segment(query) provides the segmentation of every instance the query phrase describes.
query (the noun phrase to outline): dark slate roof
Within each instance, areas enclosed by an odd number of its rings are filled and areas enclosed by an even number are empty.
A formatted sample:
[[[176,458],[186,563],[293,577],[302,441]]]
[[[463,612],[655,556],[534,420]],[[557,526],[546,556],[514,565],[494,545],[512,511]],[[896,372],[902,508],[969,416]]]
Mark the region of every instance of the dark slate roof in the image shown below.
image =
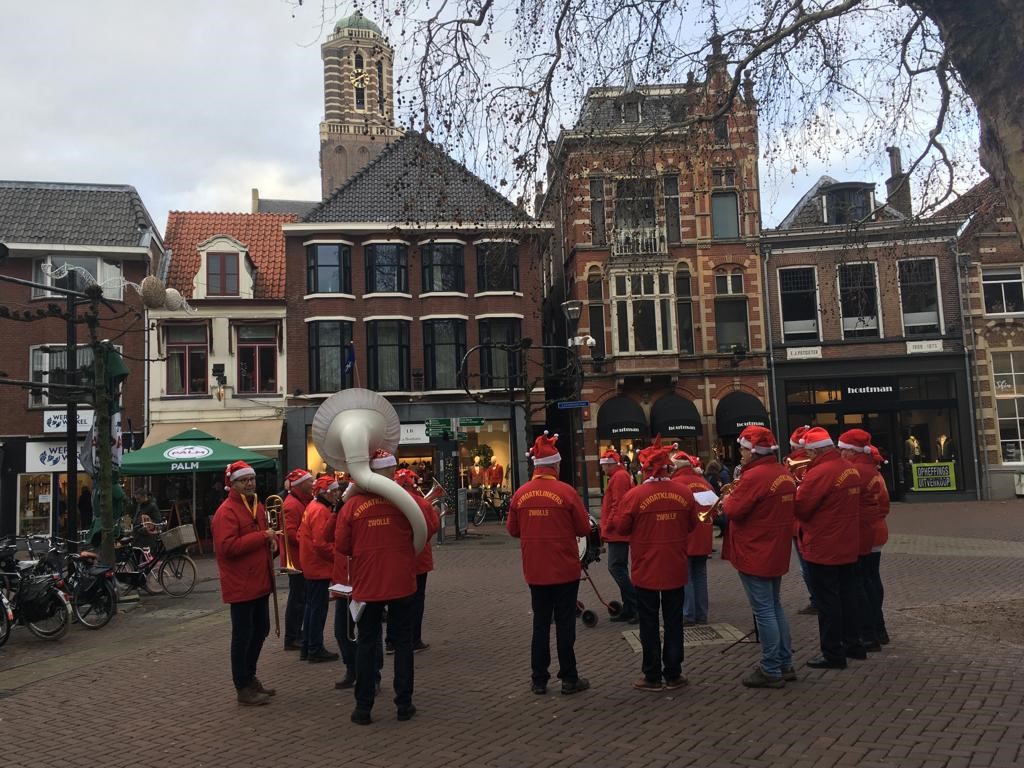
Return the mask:
[[[385,149],[372,161],[332,193],[330,197],[306,215],[302,221],[323,223],[370,222],[416,223],[441,222],[477,223],[482,222],[525,222],[531,220],[528,215],[418,132],[409,131]]]
[[[650,89],[643,86],[627,91],[622,88],[610,88],[590,89],[584,101],[580,116],[574,127],[573,131],[600,131],[604,130],[633,131],[661,130],[684,122],[691,113],[697,94],[693,87],[678,85],[662,85]],[[623,118],[623,106],[630,101],[639,101],[639,122],[625,122]]]
[[[11,242],[130,247],[140,247],[145,232],[150,229],[159,240],[160,235],[134,187],[125,185],[8,181],[0,181],[0,240]]]
[[[822,217],[821,196],[826,188],[842,183],[829,176],[823,175],[808,191],[780,223],[776,229],[781,230],[816,228],[832,226],[823,222]],[[903,214],[887,204],[880,208],[875,220],[896,220],[906,218]]]
[[[266,199],[260,198],[258,201],[258,209],[255,213],[286,214],[290,214],[300,218],[304,216],[321,203],[321,200],[311,201],[276,199]]]
[[[934,213],[931,218],[966,218],[974,213],[990,209],[1002,202],[998,189],[991,177],[987,177],[953,201]]]

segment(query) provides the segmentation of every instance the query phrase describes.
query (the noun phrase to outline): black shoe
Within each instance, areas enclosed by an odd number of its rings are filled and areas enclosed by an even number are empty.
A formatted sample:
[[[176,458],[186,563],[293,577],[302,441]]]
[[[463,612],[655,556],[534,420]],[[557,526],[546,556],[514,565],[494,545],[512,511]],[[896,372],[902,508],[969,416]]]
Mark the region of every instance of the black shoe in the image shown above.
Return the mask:
[[[335,661],[339,659],[339,654],[334,652],[328,652],[325,648],[321,648],[316,651],[308,654],[308,663],[318,663]]]
[[[847,649],[845,652],[846,658],[857,660],[867,660],[867,651],[862,647],[861,647]]]
[[[537,695],[546,695],[547,691],[547,686],[545,684],[531,683],[531,692]]]
[[[817,615],[819,612],[817,607],[813,604],[809,604],[803,608],[802,608],[797,611],[798,614],[807,615]]]
[[[562,680],[561,693],[564,695],[569,695],[584,691],[590,688],[590,684],[588,680],[584,678],[578,678],[574,681],[570,681]]]
[[[698,623],[694,620],[690,619],[685,619],[684,617],[683,624],[684,627],[694,626]]]
[[[397,709],[397,719],[400,721],[408,721],[416,714],[417,710],[414,705],[411,704],[407,707]]]
[[[613,616],[608,620],[612,623],[624,623],[629,622],[633,616],[622,613],[620,613]]]
[[[831,661],[823,657],[818,657],[805,663],[807,667],[815,669],[845,669],[847,665],[846,660]]]
[[[430,644],[425,643],[421,641],[413,644],[413,652],[419,652],[424,651],[430,648]]]
[[[637,615],[633,615],[635,616],[631,616],[628,620],[628,624],[633,625],[635,625],[639,623],[639,619]]]
[[[286,640],[283,647],[285,651],[301,651],[302,649],[301,644],[293,641],[288,641]]]
[[[307,651],[303,649],[300,654],[299,659],[301,661],[307,661],[308,659],[308,655]]]
[[[395,650],[394,645],[390,642],[385,642],[385,653],[389,655],[394,654]]]
[[[355,679],[356,679],[354,673],[347,671],[344,677],[334,684],[335,689],[349,689],[354,687]]]
[[[881,644],[876,641],[874,642],[867,642],[863,644],[865,650],[870,653],[880,652],[882,648]]]
[[[353,712],[350,718],[353,723],[360,725],[368,725],[372,723],[371,715],[369,711],[356,708]]]
[[[884,645],[889,644],[890,640],[889,636],[886,630],[882,629],[878,634],[877,637],[879,644]]]

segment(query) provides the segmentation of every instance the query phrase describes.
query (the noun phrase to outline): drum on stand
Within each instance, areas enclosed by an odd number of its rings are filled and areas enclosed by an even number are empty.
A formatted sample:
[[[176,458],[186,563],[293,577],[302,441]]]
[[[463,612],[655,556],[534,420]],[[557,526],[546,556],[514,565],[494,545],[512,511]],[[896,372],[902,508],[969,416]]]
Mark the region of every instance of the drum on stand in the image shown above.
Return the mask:
[[[577,537],[577,541],[580,561],[583,568],[585,568],[591,564],[600,560],[600,556],[602,552],[602,544],[600,534],[600,530],[598,522],[591,516],[590,521],[591,530],[588,535],[581,537]]]

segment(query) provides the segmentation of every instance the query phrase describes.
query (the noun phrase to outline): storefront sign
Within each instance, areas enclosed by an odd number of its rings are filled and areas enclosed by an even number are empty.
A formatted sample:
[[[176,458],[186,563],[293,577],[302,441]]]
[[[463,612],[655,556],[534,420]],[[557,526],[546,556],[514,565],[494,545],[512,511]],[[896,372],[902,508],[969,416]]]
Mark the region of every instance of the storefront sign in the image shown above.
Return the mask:
[[[790,347],[786,349],[787,360],[818,359],[822,359],[822,348],[819,346],[809,346],[805,347]]]
[[[926,341],[910,341],[906,342],[907,354],[913,354],[939,352],[943,352],[943,344],[942,340],[928,340]]]
[[[913,482],[912,489],[916,491],[956,491],[955,466],[953,462],[936,462],[934,463],[918,463],[912,465]]]
[[[25,472],[65,472],[67,468],[67,444],[62,442],[40,441],[31,441],[26,443]],[[79,441],[79,455],[84,441]],[[84,471],[80,461],[77,469]]]
[[[612,426],[610,430],[611,437],[615,438],[630,437],[641,437],[642,431],[640,425],[630,425],[622,425]]]
[[[896,400],[899,396],[899,392],[896,379],[892,378],[884,379],[857,379],[845,381],[843,385],[843,400]]]
[[[429,442],[425,424],[401,424],[400,444],[421,444]]]
[[[667,422],[660,426],[660,431],[663,435],[670,436],[696,437],[699,433],[699,428],[696,423],[682,421],[678,422]]]
[[[53,410],[44,412],[43,429],[43,433],[67,433],[67,410]],[[82,433],[87,431],[92,427],[94,415],[94,411],[90,410],[78,411],[77,416],[77,432]]]

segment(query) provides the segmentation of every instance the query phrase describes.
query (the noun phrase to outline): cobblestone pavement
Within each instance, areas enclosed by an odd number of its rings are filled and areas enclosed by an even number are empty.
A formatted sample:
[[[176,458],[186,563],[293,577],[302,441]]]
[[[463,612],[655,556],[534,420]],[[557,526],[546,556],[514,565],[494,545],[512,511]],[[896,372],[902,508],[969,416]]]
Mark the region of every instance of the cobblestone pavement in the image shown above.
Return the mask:
[[[795,567],[784,581],[784,602],[790,612],[800,680],[780,690],[748,690],[738,682],[758,659],[756,644],[689,643],[684,666],[691,685],[673,693],[649,694],[631,689],[641,661],[628,632],[609,622],[590,584],[581,584],[580,597],[602,617],[592,630],[577,624],[577,655],[593,690],[572,697],[531,695],[529,688],[530,597],[521,577],[518,547],[496,524],[483,527],[484,536],[435,547],[436,571],[429,577],[424,635],[432,648],[416,656],[416,718],[398,723],[388,690],[391,656],[385,668],[385,693],[377,699],[370,728],[351,725],[352,693],[333,690],[341,665],[301,664],[271,633],[261,661],[260,678],[279,691],[270,706],[241,710],[234,701],[228,666],[228,617],[219,601],[212,560],[200,560],[203,581],[187,599],[149,598],[97,633],[75,627],[61,643],[42,642],[18,628],[0,652],[0,733],[4,735],[6,767],[63,765],[82,756],[106,766],[266,766],[289,763],[307,766],[578,766],[864,766],[1009,768],[1024,763],[1024,633],[999,641],[985,635],[984,624],[947,617],[1005,615],[1004,606],[1021,604],[1024,575],[1024,502],[893,506],[891,543],[882,558],[891,645],[842,672],[799,669],[816,651],[816,619],[795,613],[807,600]],[[732,639],[751,630],[751,616],[732,566],[714,558],[710,563],[711,621]],[[591,575],[606,599],[615,595],[603,561],[591,567]]]

